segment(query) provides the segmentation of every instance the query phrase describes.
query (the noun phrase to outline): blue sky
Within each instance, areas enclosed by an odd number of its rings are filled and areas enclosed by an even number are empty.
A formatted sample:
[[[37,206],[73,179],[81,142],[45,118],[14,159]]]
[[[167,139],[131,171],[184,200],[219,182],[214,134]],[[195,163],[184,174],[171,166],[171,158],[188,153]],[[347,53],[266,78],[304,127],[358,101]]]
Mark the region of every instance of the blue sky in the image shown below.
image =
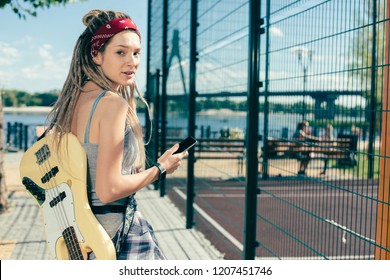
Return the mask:
[[[147,27],[147,0],[88,0],[65,5],[55,6],[48,9],[38,11],[38,17],[27,16],[25,20],[21,19],[8,8],[0,9],[0,19],[2,27],[0,31],[0,89],[15,89],[22,90],[32,93],[61,89],[68,73],[70,61],[75,43],[78,37],[83,31],[82,17],[89,11],[93,9],[109,9],[123,11],[130,15],[140,30],[143,39],[141,64],[137,76],[137,83],[141,92],[145,92],[146,82],[146,49]]]

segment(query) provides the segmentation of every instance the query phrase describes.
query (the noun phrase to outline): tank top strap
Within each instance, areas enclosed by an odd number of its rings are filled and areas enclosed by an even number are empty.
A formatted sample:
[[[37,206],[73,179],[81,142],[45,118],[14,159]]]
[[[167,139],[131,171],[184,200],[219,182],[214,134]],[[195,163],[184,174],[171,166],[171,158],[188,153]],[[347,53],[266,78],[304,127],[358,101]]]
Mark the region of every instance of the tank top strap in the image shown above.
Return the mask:
[[[92,107],[88,121],[86,126],[84,138],[84,143],[89,143],[89,136],[90,124],[95,110],[101,98],[106,94],[107,90],[104,90],[103,92],[99,94],[97,98],[95,100]]]

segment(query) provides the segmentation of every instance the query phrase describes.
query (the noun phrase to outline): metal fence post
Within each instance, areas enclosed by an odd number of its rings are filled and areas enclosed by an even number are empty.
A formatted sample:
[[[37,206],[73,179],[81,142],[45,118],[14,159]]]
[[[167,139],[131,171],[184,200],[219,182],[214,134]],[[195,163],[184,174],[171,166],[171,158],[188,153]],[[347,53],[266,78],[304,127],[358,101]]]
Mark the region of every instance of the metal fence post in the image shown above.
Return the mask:
[[[256,230],[257,220],[256,216],[257,208],[258,180],[258,132],[259,96],[259,54],[260,14],[260,0],[251,0],[249,3],[249,35],[248,64],[248,107],[247,130],[246,136],[247,150],[247,170],[245,196],[244,231],[244,247],[243,258],[247,260],[254,259],[256,248],[258,245],[256,238]]]
[[[9,122],[7,122],[7,129],[6,144],[9,145],[10,145],[11,141],[12,142],[11,138],[13,127],[11,123]]]
[[[263,139],[263,148],[268,146],[269,114],[269,101],[268,97],[269,87],[269,40],[270,18],[269,20],[270,14],[270,0],[267,0],[266,15],[266,40],[265,63],[265,69],[264,92],[264,117],[263,136],[262,141]],[[268,155],[267,150],[263,150],[262,175],[264,180],[269,177],[268,170],[269,172],[268,159]],[[264,20],[260,23],[264,24]]]
[[[196,79],[197,43],[197,16],[197,0],[191,0],[191,12],[190,41],[190,73],[189,108],[188,131],[189,135],[194,136],[195,134],[196,101]],[[194,223],[194,208],[193,206],[195,194],[194,187],[194,163],[195,159],[194,154],[194,149],[190,149],[188,158],[187,173],[187,186],[186,217],[186,228],[189,229],[193,227]]]
[[[150,148],[154,148],[153,155],[153,160],[156,162],[159,154],[159,150],[160,128],[160,113],[161,109],[160,102],[160,69],[157,69],[155,73],[152,76],[150,80],[154,99],[153,114],[153,122],[154,132],[153,147]],[[159,190],[159,184],[160,183],[156,182],[154,184],[155,190]]]
[[[24,136],[23,141],[24,149],[22,150],[26,151],[28,148],[29,137],[28,130],[29,126],[27,125],[23,125],[23,134]]]
[[[377,64],[377,36],[376,32],[377,24],[376,26],[377,18],[377,1],[372,1],[372,18],[373,22],[372,27],[372,33],[371,68],[371,78],[370,100],[369,104],[370,108],[369,119],[369,134],[368,157],[368,178],[372,179],[374,176],[374,165],[375,143],[375,138],[377,127],[376,122],[377,99],[376,86],[377,78],[376,80]]]
[[[156,91],[152,91],[152,81],[153,77],[150,71],[150,51],[147,54],[147,60],[146,73],[147,77],[145,98],[147,102],[150,106],[150,112],[146,111],[145,113],[149,113],[149,115],[145,114],[145,135],[150,139],[146,138],[149,142],[147,146],[146,145],[146,150],[148,157],[155,161],[157,156],[154,154],[154,148],[156,144],[153,137],[154,126],[153,122],[154,120],[154,116],[148,116],[154,112],[154,98],[153,93]],[[151,22],[150,24],[151,19],[150,14],[151,16],[151,0],[148,0],[148,22],[147,29],[148,33],[147,44],[147,49],[151,48],[150,47],[150,42]]]
[[[161,142],[160,151],[163,153],[166,149],[166,134],[167,112],[167,79],[168,75],[167,60],[167,52],[168,46],[167,41],[168,33],[167,35],[168,25],[168,0],[164,0],[163,15],[163,39],[162,62],[162,84],[161,107],[161,132],[160,137],[161,135]],[[160,187],[160,196],[163,197],[166,192],[165,187],[166,183],[163,181],[159,183]]]
[[[23,123],[18,123],[18,148],[21,150],[23,150],[23,134],[24,130],[23,127]]]

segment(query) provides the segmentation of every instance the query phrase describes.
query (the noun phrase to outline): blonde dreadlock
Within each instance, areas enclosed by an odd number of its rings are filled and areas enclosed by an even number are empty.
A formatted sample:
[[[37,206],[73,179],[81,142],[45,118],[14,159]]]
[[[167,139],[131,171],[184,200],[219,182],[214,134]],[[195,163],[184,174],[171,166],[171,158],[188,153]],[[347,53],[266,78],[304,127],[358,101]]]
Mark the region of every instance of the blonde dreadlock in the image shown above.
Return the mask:
[[[105,77],[100,69],[93,61],[90,53],[91,45],[91,38],[98,28],[109,21],[118,18],[131,18],[123,12],[100,10],[92,10],[83,17],[83,23],[86,27],[85,31],[81,34],[76,43],[73,54],[68,75],[58,99],[49,115],[50,125],[50,131],[62,135],[71,131],[71,126],[73,114],[79,97],[83,91],[82,89],[87,81],[92,81],[97,85],[102,88],[118,94],[126,100],[129,106],[126,121],[131,127],[135,135],[139,145],[139,152],[138,159],[136,164],[141,167],[144,167],[145,161],[145,151],[142,130],[136,111],[135,91],[148,108],[148,105],[137,89],[134,81],[129,87],[121,86],[117,89],[112,88],[110,80]],[[99,51],[104,52],[105,46],[109,43],[106,43]],[[60,142],[62,137],[58,137]]]

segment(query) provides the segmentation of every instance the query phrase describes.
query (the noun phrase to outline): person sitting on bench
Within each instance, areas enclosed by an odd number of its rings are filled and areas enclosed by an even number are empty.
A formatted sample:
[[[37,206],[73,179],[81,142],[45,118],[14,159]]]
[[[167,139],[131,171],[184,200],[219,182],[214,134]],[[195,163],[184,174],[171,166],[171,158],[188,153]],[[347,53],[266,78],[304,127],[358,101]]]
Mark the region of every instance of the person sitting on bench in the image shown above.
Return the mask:
[[[309,141],[319,141],[321,140],[317,137],[310,135],[309,126],[309,122],[307,121],[303,121],[299,123],[298,123],[296,131],[293,136],[294,141],[301,142],[301,143]],[[298,175],[306,175],[306,170],[308,165],[310,161],[310,152],[299,152],[297,155],[298,160],[300,161],[300,165],[298,173]]]
[[[321,139],[324,141],[332,141],[334,139],[333,134],[333,126],[330,124],[328,124],[325,129],[325,133],[322,135]],[[329,159],[324,159],[324,166],[322,172],[321,171],[320,175],[326,175],[326,171],[328,166]]]

